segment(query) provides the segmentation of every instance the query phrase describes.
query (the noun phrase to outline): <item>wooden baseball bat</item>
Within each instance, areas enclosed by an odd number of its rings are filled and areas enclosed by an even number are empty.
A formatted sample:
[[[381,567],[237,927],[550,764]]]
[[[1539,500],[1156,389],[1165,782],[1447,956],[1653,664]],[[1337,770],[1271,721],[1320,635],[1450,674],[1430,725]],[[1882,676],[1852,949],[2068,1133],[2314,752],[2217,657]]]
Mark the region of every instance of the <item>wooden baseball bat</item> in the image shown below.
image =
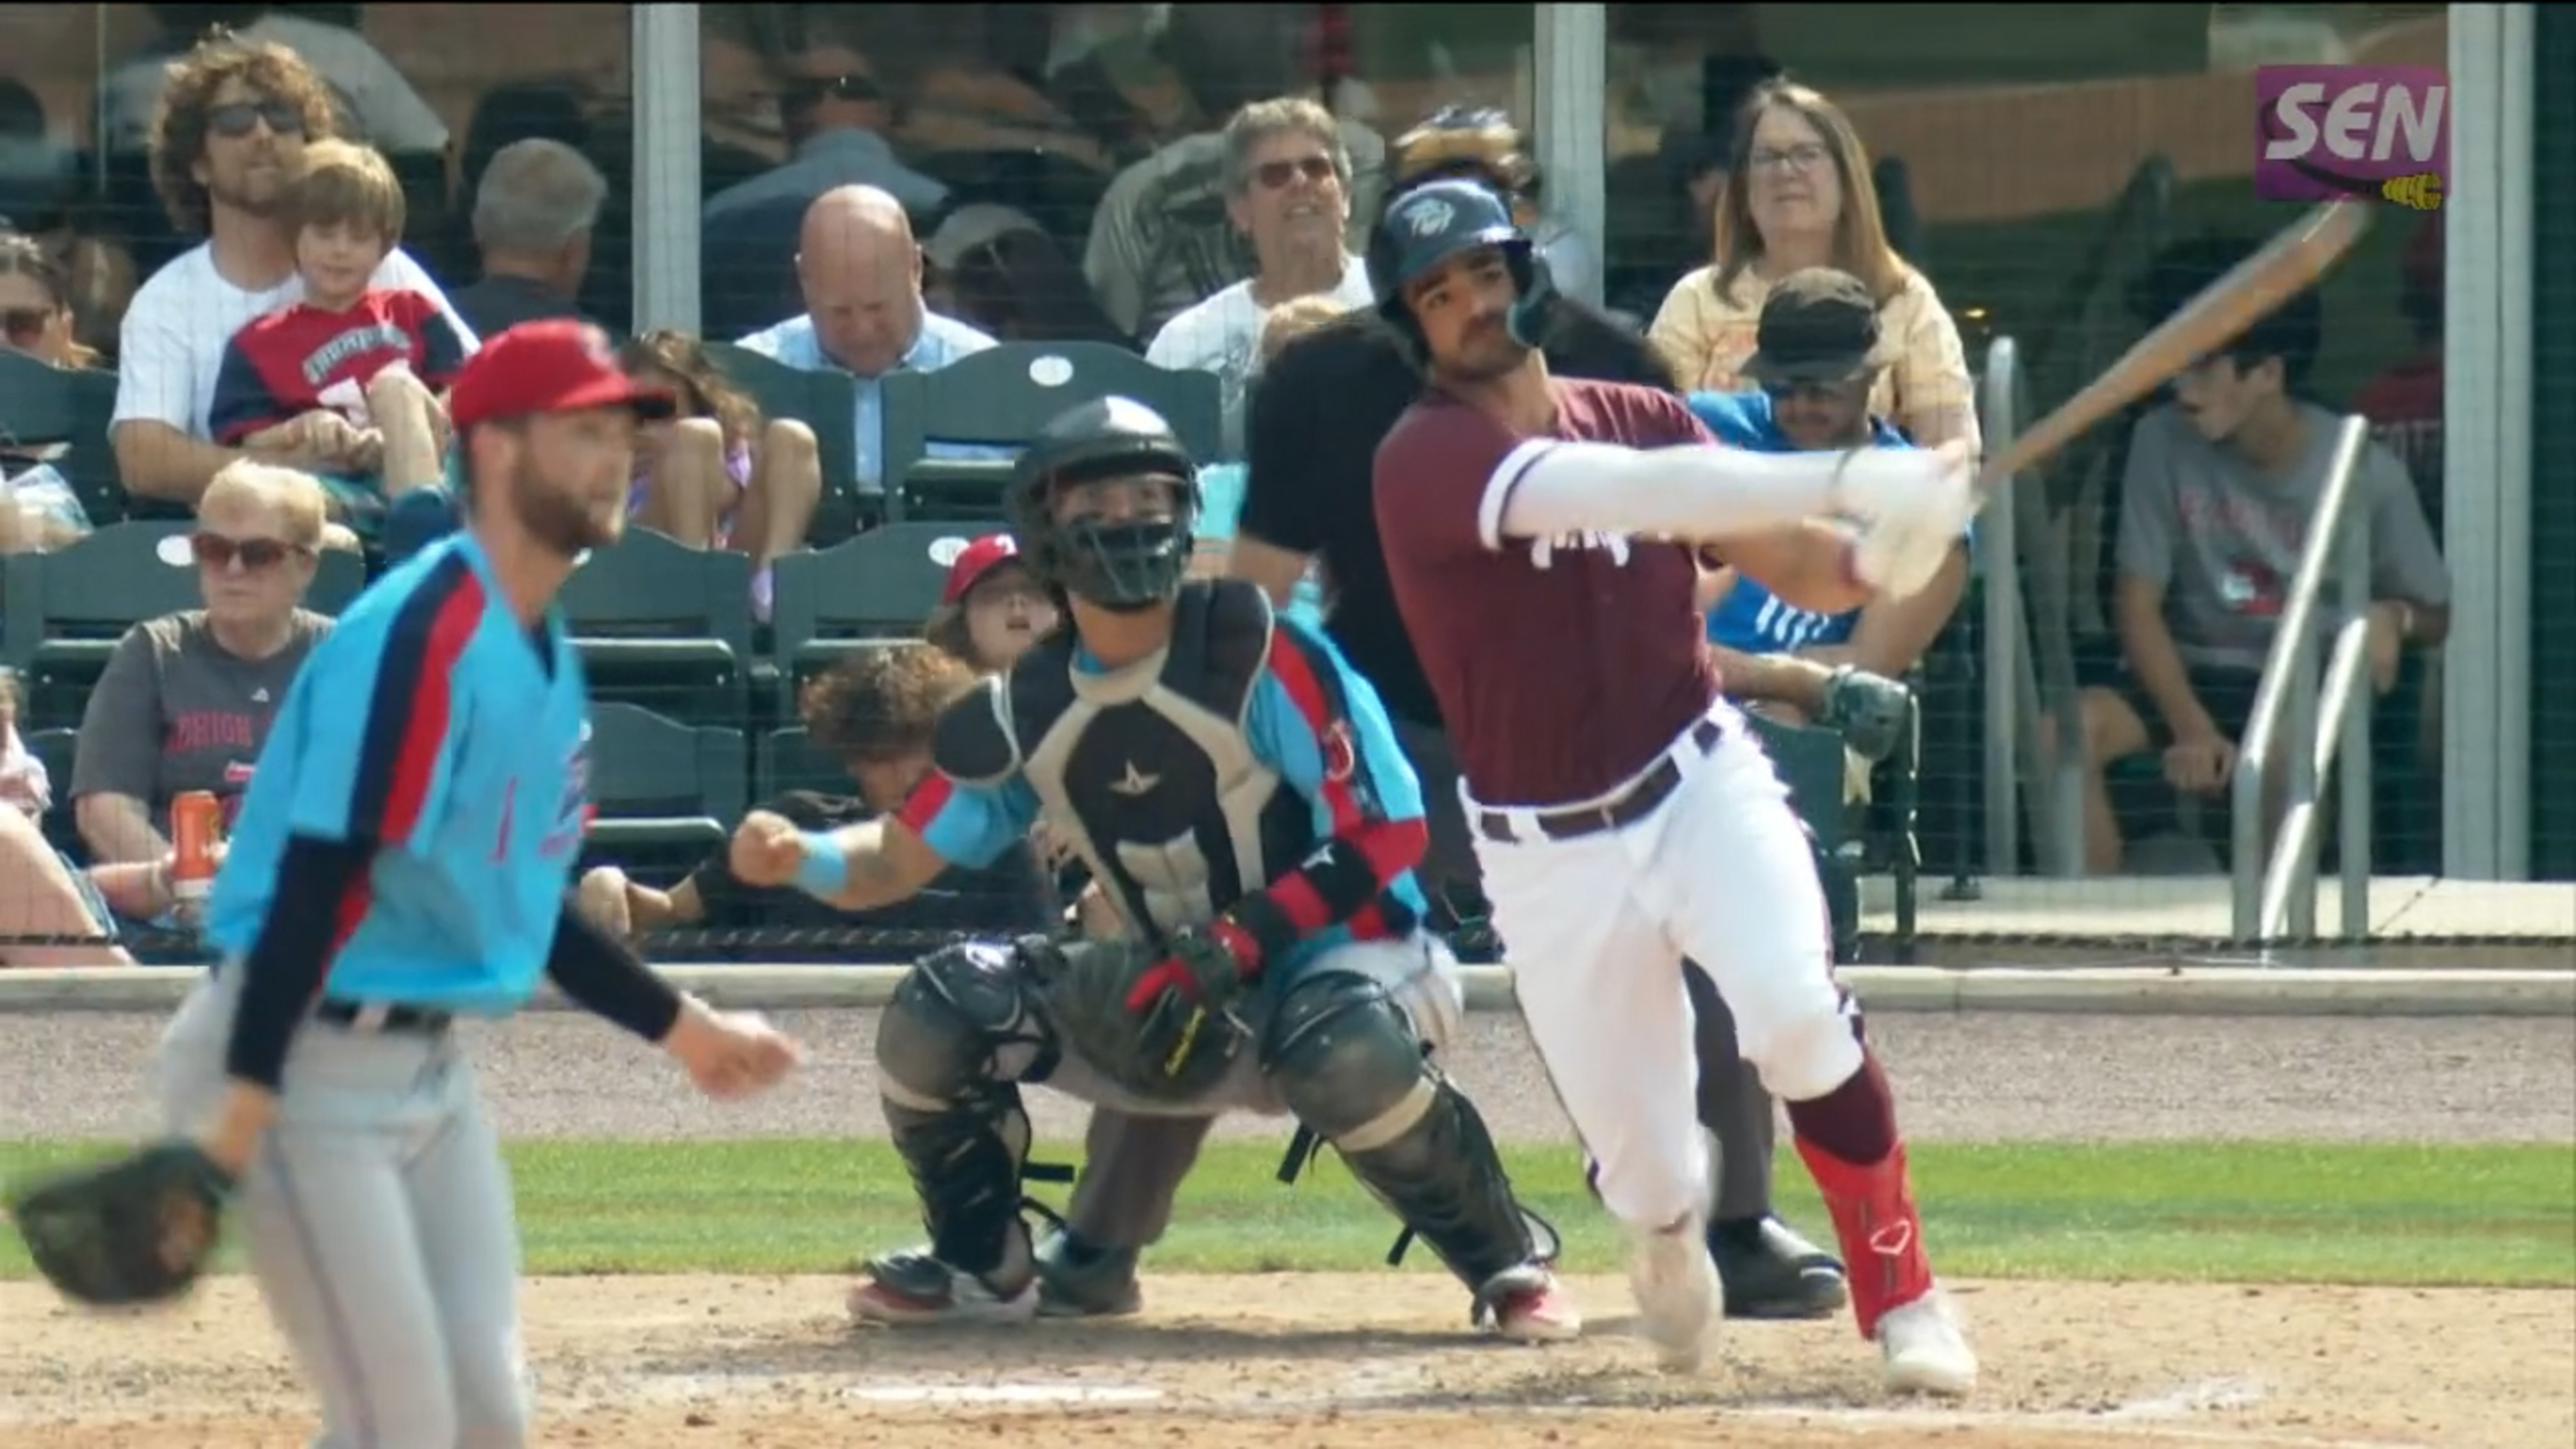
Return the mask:
[[[2370,224],[2370,203],[2336,199],[2313,209],[2203,291],[2141,339],[2089,385],[2032,425],[1986,462],[1978,482],[1981,496],[2050,456],[2077,437],[2237,337],[2296,292],[2312,285],[2360,240]]]

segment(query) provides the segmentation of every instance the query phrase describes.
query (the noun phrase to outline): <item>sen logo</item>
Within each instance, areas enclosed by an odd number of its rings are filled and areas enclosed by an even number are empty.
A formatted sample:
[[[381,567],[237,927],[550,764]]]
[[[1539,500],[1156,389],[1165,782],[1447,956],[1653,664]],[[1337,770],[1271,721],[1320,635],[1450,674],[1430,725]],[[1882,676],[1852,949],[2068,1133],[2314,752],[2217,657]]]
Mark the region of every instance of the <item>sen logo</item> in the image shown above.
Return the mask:
[[[2436,68],[2405,66],[2294,65],[2258,67],[2255,179],[2258,196],[2268,200],[2308,202],[2355,196],[2374,198],[2421,211],[2438,209],[2448,191],[2448,88],[2446,72]]]

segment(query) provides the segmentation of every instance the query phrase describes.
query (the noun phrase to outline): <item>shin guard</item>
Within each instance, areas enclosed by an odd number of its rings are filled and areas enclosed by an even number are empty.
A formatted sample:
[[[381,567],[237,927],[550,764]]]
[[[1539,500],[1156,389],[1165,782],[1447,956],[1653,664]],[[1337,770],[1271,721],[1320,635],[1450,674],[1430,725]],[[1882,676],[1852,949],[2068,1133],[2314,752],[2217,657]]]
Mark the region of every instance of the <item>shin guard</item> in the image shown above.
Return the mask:
[[[1832,1220],[1847,1268],[1849,1293],[1862,1337],[1874,1338],[1879,1320],[1888,1312],[1926,1296],[1936,1284],[1923,1241],[1921,1221],[1911,1193],[1905,1150],[1901,1142],[1876,1164],[1853,1164],[1832,1155],[1800,1136],[1796,1147],[1817,1183]]]

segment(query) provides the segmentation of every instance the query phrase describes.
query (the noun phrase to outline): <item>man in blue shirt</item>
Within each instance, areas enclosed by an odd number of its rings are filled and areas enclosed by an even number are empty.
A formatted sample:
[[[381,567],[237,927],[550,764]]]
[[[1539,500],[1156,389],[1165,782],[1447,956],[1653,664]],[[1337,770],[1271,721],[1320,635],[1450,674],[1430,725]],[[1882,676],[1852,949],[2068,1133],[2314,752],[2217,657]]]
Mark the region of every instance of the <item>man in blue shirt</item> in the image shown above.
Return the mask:
[[[1412,872],[1427,840],[1419,791],[1375,694],[1312,627],[1274,617],[1266,596],[1248,582],[1185,580],[1198,501],[1193,461],[1159,415],[1114,397],[1071,409],[1044,428],[1018,463],[1008,506],[1029,569],[1066,602],[1070,623],[947,710],[933,746],[937,770],[892,818],[817,834],[755,812],[735,835],[734,872],[751,884],[794,884],[846,910],[879,907],[915,891],[951,864],[983,864],[1044,821],[1082,856],[1152,964],[1103,1013],[1058,995],[1077,968],[1127,944],[963,946],[929,956],[903,982],[880,1027],[878,1057],[891,1136],[922,1192],[930,1245],[876,1258],[850,1300],[854,1315],[873,1322],[1027,1321],[1039,1311],[1038,1258],[1019,1204],[1029,1130],[1018,1091],[1038,1081],[1100,1106],[1193,1119],[1239,1109],[1295,1115],[1471,1289],[1476,1317],[1509,1338],[1567,1338],[1581,1326],[1552,1274],[1555,1234],[1520,1207],[1479,1113],[1430,1061],[1461,1011],[1445,950],[1420,927],[1425,902]]]
[[[1787,605],[1751,579],[1718,569],[1709,580],[1708,631],[1728,693],[1786,724],[1817,723],[1837,730],[1866,765],[1892,753],[1905,720],[1905,687],[1896,681],[1913,668],[1955,611],[1967,578],[1964,543],[1930,586],[1901,599],[1882,598],[1844,615],[1821,615]],[[1878,375],[1878,314],[1863,283],[1841,271],[1814,267],[1785,278],[1768,298],[1757,323],[1756,351],[1743,368],[1762,390],[1746,394],[1691,394],[1688,405],[1722,444],[1765,452],[1912,446],[1896,428],[1868,413],[1868,394]]]
[[[932,371],[997,344],[975,328],[928,310],[922,294],[923,258],[903,205],[887,192],[870,186],[844,186],[825,192],[805,211],[795,271],[807,312],[740,339],[740,346],[800,370],[842,369],[856,378],[855,441],[859,492],[877,494],[887,488],[882,378],[897,370]],[[1008,449],[933,443],[930,455],[943,458],[1008,458]]]
[[[294,680],[259,761],[209,902],[205,932],[222,959],[180,1010],[162,1044],[165,1105],[174,1124],[238,1187],[252,1273],[323,1407],[324,1443],[523,1443],[530,1439],[516,1299],[518,1244],[500,1148],[451,1027],[458,1017],[506,1017],[547,977],[576,1002],[670,1052],[709,1094],[731,1097],[775,1082],[795,1060],[794,1045],[754,1018],[721,1016],[676,992],[638,959],[573,913],[566,894],[586,823],[587,710],[582,671],[552,598],[581,552],[619,537],[638,417],[668,416],[672,401],[626,376],[597,327],[557,319],[524,324],[492,338],[457,378],[449,405],[468,465],[464,530],[429,546],[354,603]]]

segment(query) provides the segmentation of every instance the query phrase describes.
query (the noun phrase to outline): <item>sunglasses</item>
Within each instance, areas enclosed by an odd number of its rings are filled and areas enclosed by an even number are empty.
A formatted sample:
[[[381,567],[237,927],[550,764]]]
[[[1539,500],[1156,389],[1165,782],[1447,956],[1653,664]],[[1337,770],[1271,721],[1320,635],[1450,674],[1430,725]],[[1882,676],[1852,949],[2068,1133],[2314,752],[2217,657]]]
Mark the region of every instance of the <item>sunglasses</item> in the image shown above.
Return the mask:
[[[790,79],[782,83],[779,92],[780,102],[792,107],[809,106],[827,98],[865,102],[886,100],[885,91],[868,76],[844,75],[825,79]]]
[[[280,101],[226,103],[211,108],[207,114],[207,125],[211,134],[234,139],[246,137],[263,121],[272,133],[279,136],[301,136],[305,129],[302,113],[297,107]]]
[[[1765,383],[1761,390],[1774,402],[1808,399],[1832,402],[1848,400],[1863,391],[1863,378],[1854,378],[1837,382],[1802,381]]]
[[[1329,157],[1317,155],[1294,160],[1283,160],[1264,163],[1255,169],[1255,177],[1262,187],[1269,190],[1283,189],[1299,178],[1317,185],[1336,176],[1336,169]]]
[[[13,308],[0,311],[0,335],[13,345],[21,345],[33,342],[41,338],[54,314],[51,308]]]
[[[290,556],[305,552],[302,548],[271,539],[258,538],[238,540],[210,532],[197,532],[190,539],[192,555],[200,565],[217,570],[228,569],[237,559],[245,572],[262,572],[276,567]]]

